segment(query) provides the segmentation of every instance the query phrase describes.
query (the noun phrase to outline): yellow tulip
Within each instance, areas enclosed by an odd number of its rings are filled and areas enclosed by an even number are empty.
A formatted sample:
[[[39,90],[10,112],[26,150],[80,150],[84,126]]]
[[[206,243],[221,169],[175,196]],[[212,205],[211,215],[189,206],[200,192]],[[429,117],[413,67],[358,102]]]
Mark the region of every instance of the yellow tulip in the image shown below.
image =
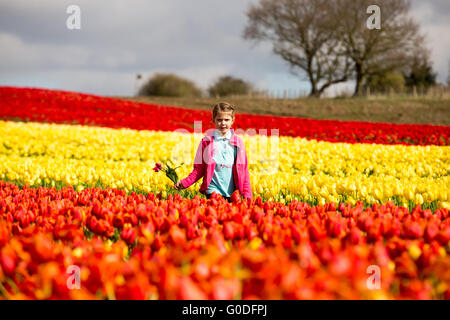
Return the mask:
[[[416,194],[415,199],[415,203],[418,204],[423,204],[424,201],[422,195],[420,194]]]
[[[412,200],[414,199],[414,195],[412,191],[410,190],[412,189],[405,189],[404,194],[405,198],[408,200]]]

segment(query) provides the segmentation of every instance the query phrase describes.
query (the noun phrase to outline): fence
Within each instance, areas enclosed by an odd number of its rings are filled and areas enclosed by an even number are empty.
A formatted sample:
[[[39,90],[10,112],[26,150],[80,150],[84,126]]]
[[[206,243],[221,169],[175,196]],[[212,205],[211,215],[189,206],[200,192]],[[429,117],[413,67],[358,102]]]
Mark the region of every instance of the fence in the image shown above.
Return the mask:
[[[368,99],[376,99],[397,98],[420,99],[425,99],[446,100],[450,99],[450,87],[436,86],[425,89],[426,88],[421,87],[414,87],[411,89],[399,92],[391,88],[383,92],[374,92],[367,88],[362,91],[362,96]],[[345,90],[340,92],[335,96],[342,98],[351,97],[353,93]]]
[[[250,98],[271,99],[295,99],[304,98],[309,96],[309,91],[305,90],[300,90],[289,89],[285,90],[260,90],[252,92],[245,95],[230,95],[229,98]]]
[[[411,90],[407,91],[397,92],[392,88],[385,92],[371,92],[370,88],[364,89],[361,96],[370,99],[401,98],[408,98],[445,100],[450,99],[450,88],[442,87],[433,87],[426,89],[413,87]],[[260,99],[299,99],[309,97],[309,91],[305,90],[262,90],[243,95],[231,95],[230,98],[249,99],[259,98]],[[348,90],[342,90],[337,92],[332,96],[325,94],[321,97],[348,98],[353,97],[353,91]]]

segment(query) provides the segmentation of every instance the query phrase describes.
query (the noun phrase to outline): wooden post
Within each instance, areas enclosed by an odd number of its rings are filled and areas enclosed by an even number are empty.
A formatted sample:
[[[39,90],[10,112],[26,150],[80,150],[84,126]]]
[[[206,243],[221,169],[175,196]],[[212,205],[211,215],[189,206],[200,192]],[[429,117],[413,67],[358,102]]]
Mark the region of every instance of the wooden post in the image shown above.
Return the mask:
[[[135,96],[138,96],[139,95],[140,87],[140,83],[142,79],[142,76],[139,72],[136,76],[135,86],[134,90]]]

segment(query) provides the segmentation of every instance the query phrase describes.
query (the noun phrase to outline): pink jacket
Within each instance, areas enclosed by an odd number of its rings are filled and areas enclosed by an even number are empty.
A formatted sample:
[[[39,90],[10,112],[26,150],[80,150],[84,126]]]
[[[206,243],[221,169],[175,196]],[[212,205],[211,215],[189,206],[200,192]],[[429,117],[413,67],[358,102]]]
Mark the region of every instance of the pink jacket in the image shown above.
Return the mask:
[[[194,161],[194,170],[184,179],[180,181],[183,188],[187,188],[203,177],[203,181],[199,191],[203,194],[206,194],[207,188],[211,182],[216,164],[213,159],[213,153],[214,147],[213,143],[214,139],[214,129],[210,129],[206,133],[198,147]],[[230,129],[232,134],[230,141],[231,145],[237,146],[237,155],[235,163],[233,166],[233,173],[234,183],[237,189],[245,198],[252,198],[252,194],[249,176],[247,157],[244,144],[240,137],[235,134],[233,129]]]

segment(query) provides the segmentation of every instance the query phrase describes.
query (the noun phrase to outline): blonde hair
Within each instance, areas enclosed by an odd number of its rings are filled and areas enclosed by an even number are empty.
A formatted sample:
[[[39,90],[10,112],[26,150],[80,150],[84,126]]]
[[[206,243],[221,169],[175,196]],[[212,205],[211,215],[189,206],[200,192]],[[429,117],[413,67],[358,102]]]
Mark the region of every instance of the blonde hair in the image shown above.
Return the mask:
[[[226,102],[218,102],[213,108],[213,120],[215,119],[219,111],[220,112],[231,112],[232,114],[233,119],[235,115],[235,107],[230,104]]]

